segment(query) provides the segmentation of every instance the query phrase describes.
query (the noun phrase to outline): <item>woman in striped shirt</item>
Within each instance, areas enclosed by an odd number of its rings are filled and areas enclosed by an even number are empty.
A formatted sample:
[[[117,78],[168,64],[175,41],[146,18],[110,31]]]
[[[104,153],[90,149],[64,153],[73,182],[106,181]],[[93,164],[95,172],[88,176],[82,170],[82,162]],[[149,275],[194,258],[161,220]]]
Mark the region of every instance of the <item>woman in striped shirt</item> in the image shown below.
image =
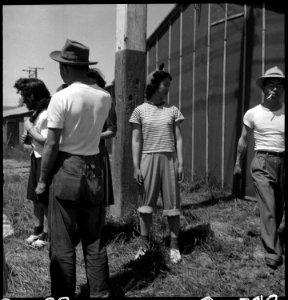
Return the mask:
[[[153,210],[156,206],[160,190],[163,203],[163,216],[167,216],[170,232],[170,259],[172,263],[177,263],[181,261],[181,256],[178,244],[178,239],[180,224],[180,201],[179,182],[183,181],[184,177],[183,168],[182,141],[180,123],[185,119],[177,107],[166,103],[166,100],[172,78],[170,74],[164,70],[164,65],[161,65],[158,70],[151,73],[147,78],[146,91],[146,101],[134,109],[129,121],[133,125],[132,138],[132,149],[134,172],[134,177],[139,185],[139,207],[138,209],[140,221],[141,245],[135,257],[137,259],[145,254],[149,247],[149,239]]]

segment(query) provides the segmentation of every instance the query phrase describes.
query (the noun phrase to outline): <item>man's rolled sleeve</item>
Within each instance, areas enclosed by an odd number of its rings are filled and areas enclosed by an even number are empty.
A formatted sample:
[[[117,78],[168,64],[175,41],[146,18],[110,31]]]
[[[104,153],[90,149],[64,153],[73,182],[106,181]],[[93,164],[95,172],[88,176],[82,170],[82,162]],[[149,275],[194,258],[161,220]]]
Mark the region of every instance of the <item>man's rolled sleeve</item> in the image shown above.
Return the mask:
[[[248,110],[244,115],[243,120],[243,124],[247,126],[252,129],[254,128],[253,116],[250,110]]]
[[[50,128],[63,128],[64,120],[64,111],[62,107],[61,103],[54,94],[54,96],[52,97],[47,110],[47,127]]]

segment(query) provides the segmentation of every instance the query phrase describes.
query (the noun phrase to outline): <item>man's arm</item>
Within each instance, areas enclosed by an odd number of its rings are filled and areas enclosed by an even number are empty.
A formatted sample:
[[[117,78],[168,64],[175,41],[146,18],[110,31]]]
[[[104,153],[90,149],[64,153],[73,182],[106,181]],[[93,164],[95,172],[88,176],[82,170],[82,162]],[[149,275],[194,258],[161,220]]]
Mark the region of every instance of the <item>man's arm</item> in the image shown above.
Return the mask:
[[[48,128],[48,134],[47,139],[44,146],[43,154],[41,162],[41,171],[40,176],[36,190],[35,190],[37,194],[40,194],[44,192],[47,183],[48,177],[53,167],[57,157],[59,149],[59,143],[62,130],[63,129],[55,128]]]
[[[141,129],[141,125],[134,123],[133,122],[132,139],[132,153],[133,161],[134,173],[134,177],[139,185],[143,183],[143,179],[142,174],[140,170],[140,156],[142,144],[141,136],[142,137]]]
[[[237,153],[235,165],[233,174],[236,175],[236,174],[241,175],[242,175],[242,171],[243,159],[245,156],[246,155],[248,142],[253,130],[247,126],[245,125],[243,125],[241,135],[239,139],[237,149]]]

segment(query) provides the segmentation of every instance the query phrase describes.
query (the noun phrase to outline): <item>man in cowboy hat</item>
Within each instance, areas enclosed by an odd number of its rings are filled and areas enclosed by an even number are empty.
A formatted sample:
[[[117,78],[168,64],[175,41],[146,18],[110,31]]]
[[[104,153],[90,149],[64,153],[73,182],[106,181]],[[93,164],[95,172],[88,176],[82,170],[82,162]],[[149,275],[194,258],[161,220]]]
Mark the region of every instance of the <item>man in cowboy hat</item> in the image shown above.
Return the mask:
[[[105,219],[105,211],[101,173],[101,161],[98,147],[103,126],[111,105],[111,97],[109,93],[100,88],[97,84],[92,85],[87,75],[90,65],[98,63],[89,61],[89,48],[78,42],[67,39],[62,51],[53,51],[49,56],[60,64],[60,73],[63,80],[68,86],[53,95],[48,108],[48,137],[44,149],[41,168],[41,173],[36,192],[39,198],[50,183],[49,215],[50,235],[50,260],[51,293],[53,297],[74,297],[76,285],[76,263],[75,248],[81,238],[88,285],[89,297],[106,297],[110,295],[108,261],[106,249],[102,239],[102,235]]]
[[[255,155],[251,163],[251,173],[260,210],[260,222],[262,242],[265,250],[265,263],[274,270],[283,263],[283,240],[285,225],[285,197],[284,193],[285,169],[285,107],[281,100],[284,90],[284,86],[285,76],[281,70],[276,66],[267,70],[264,75],[257,79],[256,84],[264,92],[264,101],[260,104],[248,110],[243,117],[243,127],[241,136],[238,142],[237,155],[234,171],[234,175],[241,175],[242,171],[243,158],[247,149],[247,143],[250,135],[253,134],[255,143]]]

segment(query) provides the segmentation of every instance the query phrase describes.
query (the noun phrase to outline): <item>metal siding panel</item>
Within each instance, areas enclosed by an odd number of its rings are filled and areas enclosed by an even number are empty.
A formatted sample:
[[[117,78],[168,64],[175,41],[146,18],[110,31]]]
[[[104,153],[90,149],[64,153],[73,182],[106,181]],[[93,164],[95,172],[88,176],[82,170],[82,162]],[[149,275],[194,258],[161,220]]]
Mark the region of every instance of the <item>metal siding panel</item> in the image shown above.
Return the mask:
[[[233,188],[233,170],[236,158],[238,139],[240,135],[242,126],[241,114],[242,108],[242,100],[243,60],[243,38],[244,40],[243,31],[243,18],[228,21],[227,32],[227,58],[226,81],[226,91],[225,114],[225,124],[224,167],[224,186],[231,191]]]
[[[225,4],[223,3],[212,3],[211,6],[211,23],[221,20],[225,18]]]
[[[170,96],[169,100],[170,104],[172,104],[178,107],[179,107],[179,79],[180,49],[180,16],[181,15],[177,14],[177,17],[173,20],[171,28],[171,52],[170,71],[172,78],[170,89]]]
[[[162,63],[164,63],[166,71],[167,69],[168,71],[169,55],[169,25],[166,30],[158,37],[158,66]]]
[[[236,14],[243,13],[244,9],[244,5],[242,4],[238,5],[240,4],[235,4],[229,3],[228,6],[228,17],[231,16],[235,15]]]
[[[181,129],[183,138],[183,155],[185,159],[185,173],[190,175],[191,170],[192,166],[192,157],[193,153],[192,144],[192,86],[193,64],[193,34],[194,16],[193,18],[194,10],[193,5],[189,5],[183,12],[183,21],[182,44],[182,71],[181,84],[182,88],[181,93],[181,111],[185,118],[183,125]]]
[[[285,69],[285,15],[277,13],[278,12],[271,11],[267,9],[266,12],[266,26],[265,45],[266,43],[265,52],[266,55],[265,60],[265,70],[276,65],[284,71]]]
[[[256,85],[256,79],[261,75],[262,71],[262,8],[248,7],[247,34],[247,48],[246,77],[247,75],[246,84],[246,94],[244,106],[244,113],[250,108],[261,103],[261,93],[260,89]],[[254,139],[250,139],[247,150],[246,161],[244,159],[243,172],[243,182],[244,196],[255,197],[254,189],[252,179],[250,173],[250,165],[252,160],[254,156]],[[242,120],[243,123],[243,117]]]
[[[195,136],[194,169],[196,176],[201,176],[205,175],[206,170],[206,150],[205,152],[206,144],[206,90],[207,74],[206,70],[207,62],[207,36],[208,4],[201,4],[201,9],[197,13],[196,43],[195,48],[196,48],[195,67],[195,126],[194,124]]]
[[[149,49],[149,61],[148,70],[148,74],[155,70],[156,66],[156,40],[151,47]]]
[[[224,48],[223,44],[224,36],[224,22],[215,26],[211,27],[211,35],[210,78],[209,101],[209,110],[208,108],[209,116],[208,135],[209,139],[208,160],[209,168],[209,172],[214,178],[215,176],[220,183],[221,177],[221,160],[222,120],[222,102],[223,72],[223,54]]]

